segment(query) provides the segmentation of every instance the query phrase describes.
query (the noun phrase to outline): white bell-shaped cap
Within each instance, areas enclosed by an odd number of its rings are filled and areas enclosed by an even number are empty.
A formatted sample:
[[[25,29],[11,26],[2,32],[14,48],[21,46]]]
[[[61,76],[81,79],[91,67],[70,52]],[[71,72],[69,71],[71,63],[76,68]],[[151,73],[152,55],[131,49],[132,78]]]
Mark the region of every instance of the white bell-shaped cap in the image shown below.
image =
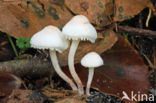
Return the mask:
[[[61,53],[62,52],[66,49],[68,48],[68,41],[64,38],[62,33],[57,27],[53,26],[49,25],[51,26],[47,26],[40,31],[33,35],[30,41],[31,47],[39,49],[46,49],[55,50]]]
[[[86,17],[82,15],[76,15],[78,16],[74,16],[63,28],[62,31],[66,38],[70,40],[72,39],[73,40],[78,40],[78,39],[82,40],[86,41],[84,40],[88,40],[93,43],[94,43],[97,37],[97,33],[95,29],[92,24],[91,24],[87,18],[88,17]]]
[[[85,67],[98,67],[104,65],[103,59],[100,57],[100,55],[95,52],[89,52],[91,53],[87,53],[81,60],[81,65]]]

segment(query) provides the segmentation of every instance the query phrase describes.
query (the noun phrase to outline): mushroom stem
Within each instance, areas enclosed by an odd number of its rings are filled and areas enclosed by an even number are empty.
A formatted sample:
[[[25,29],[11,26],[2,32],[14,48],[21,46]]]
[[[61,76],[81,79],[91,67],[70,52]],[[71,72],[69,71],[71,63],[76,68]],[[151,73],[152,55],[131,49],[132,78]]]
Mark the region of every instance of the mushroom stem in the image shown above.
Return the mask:
[[[52,63],[56,72],[62,79],[68,83],[69,83],[70,87],[71,85],[72,90],[77,91],[77,88],[73,81],[62,71],[58,63],[58,60],[56,55],[56,51],[50,50],[50,55]]]
[[[89,97],[90,95],[90,89],[93,78],[94,72],[94,68],[89,67],[91,68],[89,68],[88,80],[87,84],[86,93]]]
[[[74,58],[77,48],[79,44],[80,40],[73,40],[71,45],[68,57],[68,63],[70,72],[73,78],[77,84],[79,93],[80,95],[84,94],[83,86],[81,81],[75,70],[74,63]]]

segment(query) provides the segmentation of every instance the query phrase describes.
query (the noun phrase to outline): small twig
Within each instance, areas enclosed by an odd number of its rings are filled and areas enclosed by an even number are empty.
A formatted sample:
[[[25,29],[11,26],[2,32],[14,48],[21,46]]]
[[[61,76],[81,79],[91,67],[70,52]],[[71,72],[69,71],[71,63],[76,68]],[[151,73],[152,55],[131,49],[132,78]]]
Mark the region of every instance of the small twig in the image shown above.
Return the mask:
[[[149,59],[145,54],[141,54],[144,56],[148,63],[150,68],[152,69],[149,73],[148,75],[152,75],[150,74],[153,73],[156,68],[156,66],[152,64],[152,63]]]
[[[149,25],[149,21],[151,17],[152,10],[149,8],[149,13],[146,20],[146,27],[150,26]]]
[[[145,54],[142,54],[143,57],[144,55],[144,57],[148,63],[150,68],[152,68],[152,72],[151,70],[150,74],[155,71],[153,70],[156,69],[156,67]],[[138,45],[135,44],[136,48],[139,49]]]
[[[25,82],[21,80],[22,82],[22,84],[27,91],[28,89],[28,87],[26,86]]]
[[[143,55],[147,61],[149,65],[152,69],[156,69],[156,66],[152,64],[152,63],[149,59],[144,53]]]
[[[54,83],[52,79],[52,75],[50,75],[49,78],[49,84],[51,88],[54,88]]]
[[[44,76],[53,75],[54,71],[53,66],[52,68],[51,62],[47,60],[43,60],[39,58],[31,58],[29,59],[15,60],[3,62],[0,62],[0,71],[13,73],[14,74],[20,77],[26,76],[33,77],[31,78],[35,77],[39,77]]]
[[[9,41],[11,45],[16,56],[17,57],[18,57],[18,53],[16,48],[13,42],[11,37],[8,35],[7,36]]]
[[[143,36],[150,37],[156,37],[156,31],[149,30],[137,28],[126,26],[118,26],[118,32],[121,32],[119,33],[123,32],[127,33],[131,35]]]

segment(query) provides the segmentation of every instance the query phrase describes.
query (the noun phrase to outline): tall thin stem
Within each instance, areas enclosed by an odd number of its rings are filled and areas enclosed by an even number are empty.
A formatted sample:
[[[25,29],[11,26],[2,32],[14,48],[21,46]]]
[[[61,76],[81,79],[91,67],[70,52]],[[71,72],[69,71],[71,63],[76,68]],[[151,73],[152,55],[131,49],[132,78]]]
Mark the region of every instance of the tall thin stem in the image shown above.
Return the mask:
[[[77,48],[79,44],[80,40],[73,40],[71,45],[68,57],[68,63],[70,72],[73,78],[77,84],[79,90],[79,94],[81,95],[84,94],[83,86],[81,81],[75,70],[74,63],[74,58]]]
[[[94,72],[94,68],[89,68],[88,79],[86,91],[86,93],[89,97],[90,94],[90,91],[91,83],[93,79]]]
[[[72,90],[77,91],[77,88],[73,81],[62,71],[58,63],[58,60],[56,55],[56,51],[54,51],[50,50],[50,55],[52,63],[56,72],[62,79],[68,83],[69,83],[70,87],[71,85]]]

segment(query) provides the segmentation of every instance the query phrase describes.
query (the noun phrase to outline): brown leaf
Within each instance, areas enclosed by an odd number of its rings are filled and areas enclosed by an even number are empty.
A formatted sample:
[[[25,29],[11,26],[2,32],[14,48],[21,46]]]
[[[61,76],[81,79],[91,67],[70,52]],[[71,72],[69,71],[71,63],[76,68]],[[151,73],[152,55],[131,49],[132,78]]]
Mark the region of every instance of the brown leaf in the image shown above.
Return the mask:
[[[92,0],[92,2],[90,2],[90,0],[56,0],[30,0],[28,4],[25,0],[15,0],[7,1],[9,0],[4,0],[0,2],[0,13],[1,11],[0,20],[0,30],[16,38],[20,37],[24,37],[24,38],[32,36],[32,35],[40,30],[44,27],[48,25],[54,25],[60,27],[61,27],[71,19],[73,15],[78,14],[84,15],[88,17],[90,21],[98,27],[100,28],[109,24],[113,23],[113,18],[111,17],[115,14],[114,21],[122,21],[130,18],[134,16],[140,12],[142,10],[147,7],[149,7],[153,10],[154,8],[150,0],[115,0],[115,4],[114,5],[114,0]]]
[[[68,8],[73,12],[76,14],[81,14],[87,16],[91,22],[99,26],[104,26],[110,24],[112,22],[110,16],[111,15],[113,14],[113,0],[91,0],[93,1],[87,0],[65,0],[65,3]]]
[[[154,9],[154,8],[150,0],[115,0],[116,9],[115,13],[116,12],[115,14],[114,21],[121,21],[132,18],[133,17],[143,10],[144,8],[148,7],[152,9],[153,11]]]
[[[97,89],[104,93],[112,94],[121,98],[123,96],[122,91],[125,91],[131,98],[131,91],[133,91],[137,94],[139,92],[144,94],[148,94],[148,90],[147,89],[149,88],[150,84],[148,73],[148,69],[144,62],[137,52],[131,47],[129,42],[128,41],[128,40],[123,37],[119,36],[119,39],[117,43],[109,50],[103,54],[101,55],[104,61],[105,65],[99,68],[96,68],[94,78],[92,83],[92,87]],[[78,64],[77,66],[76,64],[76,70],[82,81],[84,85],[85,86],[86,86],[88,75],[87,76],[88,70],[87,68],[84,68]],[[65,68],[65,72],[69,75],[70,76],[69,72],[67,73],[67,68]]]
[[[4,72],[0,72],[0,96],[6,96],[10,94],[12,90],[20,87],[21,85],[21,80],[17,77],[14,75],[10,73]]]
[[[48,25],[54,25],[60,27],[62,27],[65,23],[71,19],[72,15],[71,11],[69,9],[78,14],[82,14],[87,16],[91,21],[93,23],[99,26],[103,26],[107,25],[111,23],[110,15],[112,15],[113,11],[113,5],[112,0],[104,0],[102,1],[98,0],[94,0],[91,2],[88,0],[76,0],[78,1],[72,0],[45,0],[40,1],[38,0],[33,0],[28,3],[26,1],[22,0],[14,0],[16,1],[6,2],[0,2],[0,13],[1,11],[0,20],[0,30],[16,38],[20,37],[24,37],[24,38],[32,36],[32,35],[40,30],[44,27]]]
[[[5,32],[10,35],[16,38],[20,37],[24,37],[24,38],[32,36],[32,35],[40,30],[47,25],[54,25],[60,27],[62,27],[72,16],[70,12],[63,6],[62,8],[59,6],[51,2],[49,1],[51,0],[43,0],[40,2],[37,0],[30,1],[30,2],[28,5],[26,1],[22,0],[15,0],[17,1],[7,2],[0,2],[0,13],[1,11],[0,20],[0,30],[3,32]],[[43,7],[44,5],[44,9]]]

